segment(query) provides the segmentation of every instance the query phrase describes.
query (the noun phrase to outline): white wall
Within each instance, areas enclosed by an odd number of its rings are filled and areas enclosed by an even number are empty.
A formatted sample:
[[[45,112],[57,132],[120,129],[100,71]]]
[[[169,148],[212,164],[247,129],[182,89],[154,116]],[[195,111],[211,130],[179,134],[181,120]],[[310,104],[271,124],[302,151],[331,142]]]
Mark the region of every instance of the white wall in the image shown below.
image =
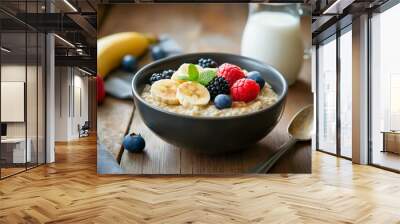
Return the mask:
[[[69,100],[68,91],[70,81],[70,77],[68,75],[68,71],[69,71],[67,67],[56,67],[55,70],[55,141],[68,141],[68,120],[69,114],[68,110],[69,106],[68,101]]]
[[[18,81],[25,82],[25,79],[26,69],[25,65],[15,65],[10,64],[6,65],[2,65],[1,68],[1,81]],[[7,136],[10,137],[25,137],[25,122],[9,122],[11,123],[7,123]],[[7,108],[1,108],[1,110],[5,110]]]
[[[29,74],[36,73],[36,67],[32,66],[19,65],[15,64],[7,64],[1,66],[1,81],[4,82],[10,81],[13,82],[15,81],[20,82],[26,82],[25,78],[26,70]],[[7,137],[25,137],[25,130],[26,122],[7,122]],[[28,100],[27,98],[27,103],[33,102],[36,98],[36,89],[29,88],[27,94]],[[28,113],[28,122],[34,121],[34,124],[30,123],[27,128],[29,128],[36,124],[36,114]],[[31,85],[33,81],[29,79],[29,84]],[[35,101],[33,106],[36,108],[36,101]],[[1,110],[7,110],[7,108],[1,108]],[[36,85],[36,81],[32,84]],[[28,138],[29,136],[30,132],[28,132]],[[29,109],[28,112],[32,112]],[[34,128],[36,131],[36,126]]]
[[[88,120],[88,78],[81,72],[78,69],[70,67],[56,67],[56,77],[55,106],[56,128],[55,141],[67,141],[79,138],[78,137],[78,124],[81,125]]]
[[[7,138],[25,138],[26,135],[29,140],[29,145],[27,146],[31,149],[32,161],[35,162],[37,157],[39,163],[44,163],[45,155],[45,141],[44,137],[45,133],[44,125],[45,127],[44,102],[45,98],[44,81],[44,74],[41,66],[27,66],[19,64],[3,64],[1,67],[2,82],[24,82],[26,87],[26,99],[22,101],[23,106],[17,109],[9,106],[5,107],[2,101],[2,112],[17,113],[17,111],[6,111],[9,110],[19,110],[23,117],[25,113],[27,117],[20,122],[5,122],[7,125]],[[2,88],[2,99],[9,97],[5,94]],[[24,95],[25,89],[21,89],[19,93]]]

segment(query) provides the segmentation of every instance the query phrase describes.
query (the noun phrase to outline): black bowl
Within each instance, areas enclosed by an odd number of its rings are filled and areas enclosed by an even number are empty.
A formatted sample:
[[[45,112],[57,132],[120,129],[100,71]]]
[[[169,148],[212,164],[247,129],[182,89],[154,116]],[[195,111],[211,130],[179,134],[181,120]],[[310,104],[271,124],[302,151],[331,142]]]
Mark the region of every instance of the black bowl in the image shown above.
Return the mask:
[[[169,143],[184,149],[194,150],[198,152],[212,154],[240,150],[259,141],[263,138],[273,129],[280,119],[283,113],[287,92],[287,84],[283,76],[275,69],[271,66],[250,58],[237,55],[218,53],[196,53],[175,56],[156,61],[144,67],[137,72],[132,81],[132,86],[135,105],[147,127],[164,140]],[[213,58],[219,65],[225,62],[235,64],[248,71],[256,70],[260,72],[265,80],[269,83],[278,96],[277,102],[271,106],[262,110],[247,114],[237,116],[223,117],[196,117],[170,112],[149,104],[140,95],[149,79],[152,73],[161,71],[165,69],[177,69],[182,63],[197,63],[197,60],[202,57]]]

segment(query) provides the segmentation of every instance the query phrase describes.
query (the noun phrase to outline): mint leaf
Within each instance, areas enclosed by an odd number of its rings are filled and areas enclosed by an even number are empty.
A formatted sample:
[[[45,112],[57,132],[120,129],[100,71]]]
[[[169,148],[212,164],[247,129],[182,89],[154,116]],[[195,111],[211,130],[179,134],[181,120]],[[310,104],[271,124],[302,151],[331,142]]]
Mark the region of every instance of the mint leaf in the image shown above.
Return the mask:
[[[194,81],[196,81],[198,79],[199,75],[199,73],[195,65],[193,64],[189,64],[188,69],[188,74],[189,80]]]
[[[206,69],[200,73],[198,80],[199,83],[205,86],[206,85],[217,75],[216,69]]]

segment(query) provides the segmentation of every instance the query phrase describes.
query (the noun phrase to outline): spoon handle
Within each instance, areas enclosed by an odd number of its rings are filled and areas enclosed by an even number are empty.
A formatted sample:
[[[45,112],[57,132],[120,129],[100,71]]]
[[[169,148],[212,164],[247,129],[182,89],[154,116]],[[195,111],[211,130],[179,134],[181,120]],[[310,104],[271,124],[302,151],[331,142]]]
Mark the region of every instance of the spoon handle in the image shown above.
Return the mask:
[[[292,148],[292,147],[297,141],[295,138],[291,137],[286,143],[282,145],[278,151],[271,157],[267,160],[259,164],[255,167],[250,170],[250,173],[267,173],[275,164],[288,150]]]

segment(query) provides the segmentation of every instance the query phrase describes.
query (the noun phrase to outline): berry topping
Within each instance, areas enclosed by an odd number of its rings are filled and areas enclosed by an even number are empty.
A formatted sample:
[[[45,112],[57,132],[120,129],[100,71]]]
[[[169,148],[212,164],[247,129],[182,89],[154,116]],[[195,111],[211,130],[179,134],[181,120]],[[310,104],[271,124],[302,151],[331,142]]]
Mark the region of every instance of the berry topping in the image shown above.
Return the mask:
[[[255,81],[251,79],[242,78],[242,79],[237,80],[230,89],[231,94],[234,101],[240,101],[249,102],[255,99],[260,91],[260,88],[256,81]]]
[[[225,94],[220,94],[215,97],[214,103],[217,109],[221,109],[230,108],[232,105],[232,100],[230,96]]]
[[[153,73],[150,78],[149,80],[150,84],[154,84],[153,83],[162,79],[171,79],[172,76],[175,71],[171,69],[167,70],[162,71],[164,72],[158,73]]]
[[[206,68],[200,73],[197,81],[201,84],[206,86],[215,76],[216,78],[216,69],[214,68]]]
[[[261,74],[257,71],[252,71],[248,73],[247,74],[247,78],[250,79],[251,79],[257,82],[260,87],[261,90],[263,88],[265,84],[265,80],[262,78]]]
[[[241,68],[235,65],[227,63],[225,63],[220,66],[219,66],[218,70],[217,75],[226,79],[230,87],[238,80],[244,78],[245,76],[244,72],[241,69]]]
[[[208,84],[207,86],[206,86],[210,94],[211,99],[214,99],[217,95],[222,94],[229,94],[229,86],[227,81],[222,77],[214,77]]]
[[[218,67],[218,64],[216,62],[209,58],[200,58],[198,61],[198,65],[199,65],[204,68],[214,68]]]

